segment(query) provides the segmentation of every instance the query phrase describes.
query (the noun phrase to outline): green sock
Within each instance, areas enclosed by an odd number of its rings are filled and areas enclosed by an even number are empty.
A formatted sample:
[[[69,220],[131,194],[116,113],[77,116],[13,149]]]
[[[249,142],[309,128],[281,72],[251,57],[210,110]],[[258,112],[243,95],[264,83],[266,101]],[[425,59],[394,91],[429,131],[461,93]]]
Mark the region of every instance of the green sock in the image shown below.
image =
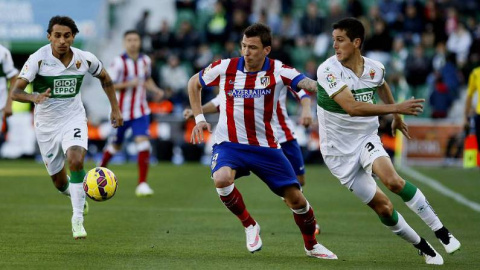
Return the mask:
[[[391,217],[383,217],[379,216],[380,219],[383,224],[387,226],[393,226],[397,224],[399,219],[397,211],[394,209]]]
[[[405,185],[403,189],[397,194],[404,200],[402,201],[407,202],[411,200],[414,196],[417,190],[417,187],[409,182],[407,181],[405,181]]]
[[[70,182],[73,183],[82,183],[86,174],[85,170],[83,169],[79,171],[71,171],[71,175]]]

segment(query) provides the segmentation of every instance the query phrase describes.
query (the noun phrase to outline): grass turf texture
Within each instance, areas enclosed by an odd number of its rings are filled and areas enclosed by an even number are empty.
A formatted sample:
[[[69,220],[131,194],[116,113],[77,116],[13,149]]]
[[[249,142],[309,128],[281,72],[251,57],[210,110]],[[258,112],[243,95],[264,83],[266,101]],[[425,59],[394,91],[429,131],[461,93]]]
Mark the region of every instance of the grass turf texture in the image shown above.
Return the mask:
[[[307,166],[307,183],[304,192],[314,209],[322,230],[319,240],[339,256],[338,262],[305,257],[301,237],[288,208],[255,176],[241,178],[236,184],[243,195],[249,211],[262,227],[263,250],[252,255],[246,250],[244,232],[239,222],[220,202],[210,179],[208,167],[195,164],[176,166],[169,164],[159,164],[151,167],[149,177],[155,195],[150,198],[138,198],[134,195],[137,173],[135,164],[111,166],[119,181],[118,193],[111,200],[99,203],[90,200],[90,212],[84,221],[88,236],[85,240],[73,240],[70,230],[71,207],[69,199],[55,191],[43,165],[26,161],[0,161],[0,269],[123,269],[377,269],[420,269],[429,268],[413,247],[394,235],[382,225],[375,214],[333,178],[325,166]],[[448,255],[428,227],[396,196],[387,191],[396,208],[416,231],[430,242],[445,259],[444,269],[478,269],[480,265],[480,229],[480,214],[411,179],[425,194],[442,220],[462,243],[462,250],[453,255]],[[480,178],[478,171],[457,169],[430,169],[420,168],[421,172],[437,179],[452,189],[479,203]],[[86,169],[92,168],[94,164],[88,163]]]

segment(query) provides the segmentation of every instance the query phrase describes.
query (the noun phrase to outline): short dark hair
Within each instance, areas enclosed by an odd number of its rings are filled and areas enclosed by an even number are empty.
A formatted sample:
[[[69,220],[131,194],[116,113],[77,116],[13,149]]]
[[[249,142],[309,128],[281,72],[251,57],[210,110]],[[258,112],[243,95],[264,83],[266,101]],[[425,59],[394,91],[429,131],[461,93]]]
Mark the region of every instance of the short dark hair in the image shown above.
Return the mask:
[[[140,33],[136,30],[129,30],[125,31],[125,32],[123,36],[124,38],[128,35],[131,34],[135,34],[139,36],[140,38]]]
[[[361,48],[365,39],[365,29],[362,23],[358,19],[351,17],[350,18],[346,18],[339,21],[333,24],[332,26],[334,30],[337,29],[343,30],[347,33],[346,34],[350,39],[352,41],[357,38],[360,38],[361,43],[360,44],[360,48]]]
[[[74,20],[67,16],[57,16],[59,15],[55,16],[50,19],[47,31],[48,35],[49,33],[50,35],[53,29],[53,26],[57,24],[69,27],[71,30],[73,35],[75,35],[80,32],[79,31],[74,21]]]
[[[272,40],[272,35],[270,27],[264,24],[260,23],[254,23],[245,29],[244,34],[247,38],[254,37],[259,37],[261,41],[261,42],[264,47],[271,46]]]

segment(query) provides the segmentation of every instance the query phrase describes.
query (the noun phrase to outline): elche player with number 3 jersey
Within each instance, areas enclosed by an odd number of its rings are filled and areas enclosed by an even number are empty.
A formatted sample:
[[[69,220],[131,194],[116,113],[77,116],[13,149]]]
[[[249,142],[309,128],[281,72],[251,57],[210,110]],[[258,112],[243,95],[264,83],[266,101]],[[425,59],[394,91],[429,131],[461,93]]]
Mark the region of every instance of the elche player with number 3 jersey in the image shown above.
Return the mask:
[[[364,28],[361,22],[354,18],[347,18],[333,24],[333,46],[336,54],[329,58],[318,67],[317,74],[318,81],[317,106],[321,150],[325,163],[333,174],[341,183],[375,211],[384,225],[394,233],[413,245],[421,252],[427,264],[443,264],[443,258],[422,238],[409,226],[401,214],[396,211],[388,197],[378,188],[371,174],[373,173],[382,181],[389,190],[400,196],[408,207],[414,212],[434,231],[447,253],[452,253],[460,248],[460,243],[444,226],[420,190],[411,183],[401,178],[397,173],[377,134],[379,125],[378,115],[393,113],[392,131],[399,130],[409,139],[408,127],[397,113],[415,115],[422,111],[422,100],[411,99],[399,104],[395,103],[389,87],[385,79],[385,69],[381,63],[362,56],[360,50],[364,37]],[[374,97],[375,91],[385,104],[377,105]]]
[[[220,104],[220,114],[215,133],[215,144],[212,151],[211,172],[217,192],[225,206],[238,217],[245,229],[247,250],[253,253],[263,248],[259,224],[247,210],[241,194],[234,184],[235,179],[253,172],[277,195],[283,197],[288,207],[292,210],[295,221],[301,232],[304,242],[304,248],[308,256],[325,259],[338,259],[335,254],[316,241],[315,234],[316,219],[312,209],[302,193],[293,168],[279,147],[273,125],[274,114],[281,91],[286,91],[286,86],[290,86],[293,90],[304,89],[316,92],[316,83],[294,69],[267,57],[271,49],[271,32],[270,27],[257,23],[246,28],[241,44],[242,57],[218,60],[190,78],[188,86],[190,103],[196,122],[191,138],[192,143],[203,142],[203,129],[211,130],[211,126],[205,121],[201,106],[201,89],[205,86],[219,86]]]
[[[70,197],[73,210],[72,221],[72,231],[74,239],[85,238],[87,234],[83,225],[83,216],[88,209],[85,198],[82,182],[86,173],[83,165],[88,143],[86,114],[79,93],[85,74],[89,73],[100,80],[103,88],[109,99],[112,111],[111,116],[112,126],[116,128],[124,123],[117,102],[111,79],[100,61],[91,53],[72,47],[75,35],[79,32],[75,23],[70,17],[56,16],[49,21],[47,33],[50,44],[44,46],[31,55],[23,67],[12,91],[12,99],[21,102],[35,102],[34,119],[35,131],[42,158],[56,188],[62,193]],[[28,83],[33,83],[33,94],[28,94],[24,90]],[[65,161],[67,159],[71,177],[66,176]]]

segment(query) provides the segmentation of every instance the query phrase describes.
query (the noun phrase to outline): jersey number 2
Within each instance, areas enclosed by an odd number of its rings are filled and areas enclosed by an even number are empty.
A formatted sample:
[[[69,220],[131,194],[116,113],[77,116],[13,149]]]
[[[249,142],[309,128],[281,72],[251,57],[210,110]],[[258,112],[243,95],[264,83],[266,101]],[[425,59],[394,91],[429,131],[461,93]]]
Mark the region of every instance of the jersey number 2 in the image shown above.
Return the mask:
[[[81,132],[80,128],[75,128],[74,131],[74,138],[81,138]]]

